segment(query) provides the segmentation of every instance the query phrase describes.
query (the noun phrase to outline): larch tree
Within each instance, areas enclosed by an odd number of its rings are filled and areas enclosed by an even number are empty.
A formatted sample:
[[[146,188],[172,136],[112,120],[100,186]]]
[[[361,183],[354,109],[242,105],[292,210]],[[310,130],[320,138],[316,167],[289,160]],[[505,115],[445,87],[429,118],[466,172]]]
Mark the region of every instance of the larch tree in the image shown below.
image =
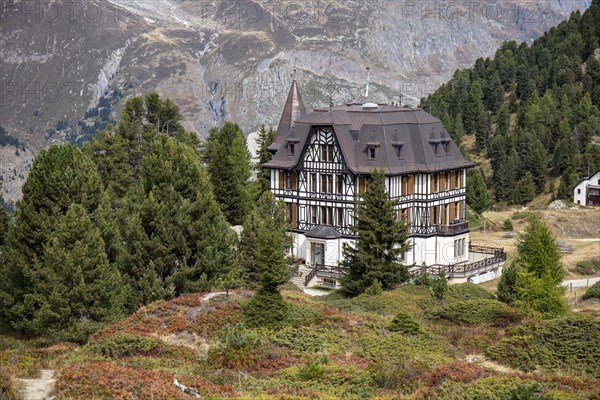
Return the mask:
[[[524,233],[519,236],[517,244],[517,253],[514,264],[517,269],[514,281],[514,288],[510,287],[514,279],[508,276],[504,279],[507,284],[503,289],[506,294],[504,300],[513,300],[517,307],[538,312],[547,317],[554,317],[564,314],[567,308],[563,295],[564,289],[561,285],[564,275],[564,271],[559,250],[554,236],[547,225],[536,216],[531,221]],[[506,270],[506,274],[514,274],[514,271]]]
[[[381,283],[383,288],[388,290],[408,279],[407,267],[400,262],[401,254],[407,251],[408,245],[406,241],[407,233],[407,227],[405,221],[399,220],[395,208],[396,202],[390,199],[386,190],[384,171],[376,170],[372,174],[362,199],[357,199],[355,203],[355,223],[353,230],[358,236],[355,246],[345,246],[343,251],[344,255],[343,266],[348,269],[341,279],[342,289],[347,295],[354,296],[362,293],[378,279]]]

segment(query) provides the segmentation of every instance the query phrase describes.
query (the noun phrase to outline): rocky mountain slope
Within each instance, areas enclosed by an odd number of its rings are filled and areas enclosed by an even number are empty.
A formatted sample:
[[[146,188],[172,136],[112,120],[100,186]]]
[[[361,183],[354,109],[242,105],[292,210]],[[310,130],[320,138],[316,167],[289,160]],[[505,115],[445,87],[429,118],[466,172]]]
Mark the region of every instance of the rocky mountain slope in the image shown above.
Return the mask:
[[[378,101],[397,101],[401,91],[405,102],[414,103],[449,78],[456,68],[469,66],[477,57],[493,54],[503,40],[530,41],[577,9],[586,9],[590,0],[533,2],[517,1],[492,4],[476,2],[457,3],[335,0],[303,2],[155,0],[146,2],[132,2],[128,0],[93,0],[83,3],[54,0],[29,1],[5,0],[0,11],[0,125],[23,141],[34,152],[52,143],[66,141],[81,142],[117,116],[125,98],[154,90],[174,100],[182,109],[187,127],[204,136],[209,128],[228,119],[236,120],[248,133],[263,123],[271,125],[277,123],[294,68],[308,107],[354,100],[360,97],[364,89],[367,65],[371,68],[371,98]]]

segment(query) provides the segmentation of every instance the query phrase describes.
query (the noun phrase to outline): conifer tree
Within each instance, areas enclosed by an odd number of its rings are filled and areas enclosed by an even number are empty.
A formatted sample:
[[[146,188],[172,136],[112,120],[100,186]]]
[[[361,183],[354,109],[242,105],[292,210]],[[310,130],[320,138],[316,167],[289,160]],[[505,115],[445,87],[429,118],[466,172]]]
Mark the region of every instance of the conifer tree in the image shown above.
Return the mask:
[[[497,287],[496,295],[499,300],[507,304],[513,308],[516,304],[517,297],[516,286],[517,274],[519,270],[517,264],[513,262],[512,264],[508,266],[503,268],[500,280]]]
[[[255,166],[257,177],[256,183],[258,187],[256,191],[255,198],[259,199],[262,194],[270,189],[270,182],[271,178],[270,174],[270,170],[262,168],[261,166],[271,160],[272,155],[268,148],[275,139],[276,133],[272,128],[266,129],[264,125],[262,125],[259,131],[257,142],[259,147],[257,153],[257,162]]]
[[[371,175],[371,179],[362,199],[357,199],[355,203],[355,225],[353,229],[358,235],[355,246],[345,246],[343,266],[348,269],[341,281],[344,293],[354,296],[363,292],[377,280],[381,282],[383,288],[387,290],[408,279],[407,268],[400,263],[399,259],[401,254],[407,251],[406,235],[407,231],[405,221],[398,219],[395,208],[396,202],[390,199],[386,191],[384,172],[376,169]]]
[[[115,131],[112,125],[108,125],[104,131],[100,131],[94,138],[92,143],[93,157],[103,181],[106,189],[110,191],[119,199],[123,198],[134,179],[134,171],[129,158],[127,141]]]
[[[250,156],[247,149],[245,139],[238,125],[227,121],[220,129],[212,128],[204,148],[204,157],[217,202],[218,202],[229,223],[236,225],[241,225],[252,206],[249,180],[251,172],[250,161]]]
[[[512,200],[519,167],[519,159],[518,155],[514,149],[511,149],[507,154],[501,157],[498,167],[494,172],[494,180],[496,188],[496,199],[499,201],[510,201]]]
[[[200,163],[200,159],[195,150],[164,135],[158,135],[151,145],[149,152],[144,158],[142,169],[142,183],[145,197],[140,207],[140,218],[145,234],[148,239],[146,251],[153,269],[159,276],[165,289],[170,287],[174,290],[173,294],[207,289],[204,285],[228,272],[235,264],[234,248],[236,237],[224,219],[214,198],[208,178]]]
[[[507,103],[503,103],[498,112],[496,129],[495,133],[499,135],[505,135],[508,133],[510,126],[510,115],[509,108]]]
[[[58,222],[67,212],[73,204],[80,205],[89,216],[98,208],[103,191],[101,178],[90,156],[71,145],[59,145],[41,151],[35,160],[23,188],[23,198],[18,202],[14,226],[3,250],[4,261],[1,267],[0,294],[3,303],[0,309],[0,318],[10,321],[19,321],[31,319],[31,315],[23,315],[23,308],[26,294],[30,293],[33,287],[32,276],[33,265],[43,257],[45,247],[51,241]]]
[[[536,217],[531,220],[530,224],[524,233],[519,236],[517,244],[517,255],[514,261],[518,267],[517,277],[515,282],[516,302],[517,306],[539,312],[547,316],[552,317],[563,314],[566,310],[566,306],[563,296],[563,289],[561,285],[564,275],[564,271],[558,246],[550,229],[543,221]]]
[[[2,204],[4,204],[2,196],[2,184],[0,181],[0,247],[3,245],[8,234],[8,230],[10,225],[10,217],[7,211]],[[1,249],[0,252],[1,254]]]
[[[517,204],[521,204],[524,205],[533,200],[535,196],[535,190],[536,190],[532,175],[528,170],[523,177],[518,181],[515,188],[513,201]]]
[[[248,215],[244,224],[239,247],[240,257],[243,262],[243,271],[251,286],[261,282],[262,270],[258,258],[258,242],[263,230],[267,230],[271,231],[278,237],[277,241],[282,243],[282,249],[276,251],[283,253],[283,248],[292,246],[292,238],[289,234],[290,226],[286,219],[286,208],[284,204],[277,201],[270,191],[265,191],[257,203],[257,207]]]
[[[467,204],[478,213],[481,213],[489,208],[489,202],[490,202],[488,190],[481,170],[477,169],[469,169],[467,173]]]
[[[245,308],[246,321],[250,324],[256,326],[279,327],[287,321],[289,308],[279,293],[278,287],[289,279],[288,263],[285,256],[284,249],[290,245],[290,238],[287,231],[289,227],[285,222],[285,210],[281,203],[277,203],[272,193],[268,191],[260,197],[258,207],[248,218],[245,227],[253,230],[242,237],[241,254],[242,261],[248,260],[252,262],[245,266],[247,275],[252,279],[256,276],[259,280],[259,289]]]
[[[85,340],[87,335],[98,329],[99,324],[112,321],[121,315],[124,301],[123,288],[119,273],[108,261],[99,229],[94,226],[84,207],[74,203],[64,216],[59,217],[50,239],[44,246],[42,255],[33,262],[33,268],[29,272],[32,285],[25,295],[22,307],[22,319],[13,321],[13,327],[40,334],[52,334],[76,340]]]

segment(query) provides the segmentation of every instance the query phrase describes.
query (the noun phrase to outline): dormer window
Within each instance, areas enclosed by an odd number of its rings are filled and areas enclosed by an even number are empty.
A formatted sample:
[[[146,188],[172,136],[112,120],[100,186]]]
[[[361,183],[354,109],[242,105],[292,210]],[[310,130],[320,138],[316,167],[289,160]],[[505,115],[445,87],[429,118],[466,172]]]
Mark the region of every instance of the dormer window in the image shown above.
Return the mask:
[[[444,145],[446,155],[450,155],[450,142],[446,142]]]
[[[369,146],[367,149],[367,158],[370,160],[374,160],[376,155],[376,148],[373,146]]]
[[[400,146],[396,146],[396,154],[398,159],[402,159],[403,158],[402,145],[398,145]]]
[[[434,153],[437,157],[438,156],[440,155],[439,148],[439,144],[437,143],[436,142],[433,146]]]
[[[287,149],[288,151],[288,155],[294,155],[295,153],[295,143],[288,143]]]

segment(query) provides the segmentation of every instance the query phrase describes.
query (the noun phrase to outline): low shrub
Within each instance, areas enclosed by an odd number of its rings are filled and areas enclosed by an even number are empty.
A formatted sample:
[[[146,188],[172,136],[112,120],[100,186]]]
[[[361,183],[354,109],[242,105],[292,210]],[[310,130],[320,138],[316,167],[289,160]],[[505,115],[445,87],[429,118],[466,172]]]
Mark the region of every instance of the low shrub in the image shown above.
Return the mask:
[[[456,382],[469,383],[482,378],[488,377],[490,374],[478,365],[477,364],[460,361],[453,361],[453,362],[439,366],[433,369],[426,379],[427,385],[432,386],[437,386],[448,380]]]
[[[406,334],[416,334],[422,332],[422,330],[418,322],[413,319],[411,315],[406,312],[399,312],[389,323],[388,329],[393,332],[398,332]]]
[[[0,370],[0,399],[13,400],[17,400],[16,394],[13,389],[11,379],[7,372],[4,370]]]
[[[103,338],[84,346],[84,349],[103,355],[104,357],[116,359],[116,358],[137,356],[153,356],[164,352],[166,345],[157,339],[145,336],[123,333],[112,336]]]
[[[494,294],[483,288],[475,284],[471,283],[461,283],[448,286],[447,299],[449,301],[454,300],[468,300],[485,299],[494,300],[495,298]]]
[[[582,275],[593,275],[600,272],[600,258],[596,257],[589,260],[581,261],[576,264],[575,271]]]
[[[390,363],[382,362],[376,363],[368,367],[367,370],[371,375],[372,382],[380,389],[394,390],[398,390],[405,394],[411,393],[422,384],[426,376],[430,370],[429,366],[417,357],[408,358],[397,363]]]
[[[503,223],[502,227],[504,231],[508,232],[512,232],[514,229],[514,227],[511,220],[507,218]]]
[[[302,380],[307,381],[320,379],[324,375],[325,371],[322,365],[330,363],[326,355],[321,357],[317,357],[311,360],[308,360],[307,364],[299,369],[298,373],[298,377]]]
[[[516,220],[524,219],[528,220],[534,217],[535,217],[535,213],[527,211],[522,211],[524,212],[515,212],[511,215],[511,219]]]
[[[229,347],[237,349],[241,349],[258,346],[260,343],[260,339],[251,331],[247,329],[242,323],[239,323],[232,328],[225,326],[222,331],[221,338],[221,347]]]
[[[588,289],[584,295],[582,297],[583,300],[585,300],[593,298],[600,299],[600,281],[598,281]]]
[[[540,322],[530,322],[523,326],[507,329],[506,336],[495,345],[488,348],[485,353],[490,358],[520,369],[526,371],[540,370],[546,373],[558,372],[595,377],[600,377],[600,320],[595,317],[586,315],[571,315],[563,318]]]
[[[428,398],[454,399],[471,400],[480,400],[482,399],[489,400],[536,399],[539,397],[512,397],[515,389],[520,385],[531,384],[535,382],[529,381],[518,378],[506,376],[490,376],[490,377],[479,379],[475,381],[466,383],[447,380],[440,385],[435,391],[435,394]]]
[[[496,300],[482,299],[466,300],[449,303],[442,307],[432,310],[429,314],[429,318],[433,319],[437,319],[441,318],[456,323],[477,324],[499,322],[499,320],[517,320],[518,318],[515,312],[505,304]]]

